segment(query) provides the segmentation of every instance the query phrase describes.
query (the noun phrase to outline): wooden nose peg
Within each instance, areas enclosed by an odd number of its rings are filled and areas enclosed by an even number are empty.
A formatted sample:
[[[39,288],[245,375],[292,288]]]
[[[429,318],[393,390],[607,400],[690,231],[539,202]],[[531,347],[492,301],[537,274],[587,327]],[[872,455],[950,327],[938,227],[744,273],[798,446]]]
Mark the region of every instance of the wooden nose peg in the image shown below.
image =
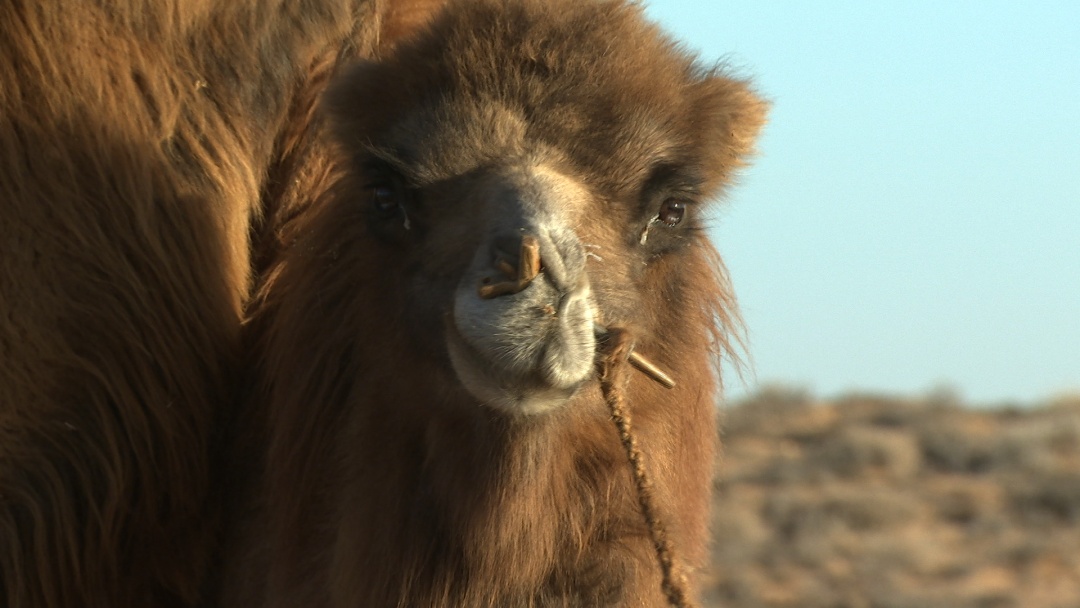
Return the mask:
[[[541,271],[540,245],[536,238],[530,235],[522,236],[518,267],[516,268],[504,259],[498,259],[495,263],[496,268],[506,276],[506,280],[496,282],[489,278],[485,278],[478,290],[479,297],[486,299],[517,293],[525,289]]]
[[[672,377],[649,359],[632,348],[627,356],[627,360],[632,366],[663,386],[669,389],[674,388],[675,382]],[[610,333],[609,329],[598,323],[594,323],[594,334],[603,341]]]

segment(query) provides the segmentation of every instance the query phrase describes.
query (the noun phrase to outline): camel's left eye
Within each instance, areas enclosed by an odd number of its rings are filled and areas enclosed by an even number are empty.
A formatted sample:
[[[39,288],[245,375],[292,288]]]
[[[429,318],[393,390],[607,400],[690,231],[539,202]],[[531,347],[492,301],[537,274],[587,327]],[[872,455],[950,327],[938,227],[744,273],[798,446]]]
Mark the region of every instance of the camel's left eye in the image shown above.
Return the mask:
[[[658,212],[657,217],[658,221],[670,227],[674,227],[681,222],[685,214],[686,208],[686,201],[670,198],[663,202]]]

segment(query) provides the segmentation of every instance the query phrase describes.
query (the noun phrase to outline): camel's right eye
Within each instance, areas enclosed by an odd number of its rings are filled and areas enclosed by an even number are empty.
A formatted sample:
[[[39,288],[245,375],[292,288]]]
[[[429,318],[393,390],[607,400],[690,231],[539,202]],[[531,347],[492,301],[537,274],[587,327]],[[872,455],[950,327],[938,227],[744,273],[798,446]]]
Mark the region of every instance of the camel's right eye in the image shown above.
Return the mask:
[[[399,207],[399,202],[397,194],[393,186],[385,184],[377,184],[370,187],[372,204],[377,214],[382,217],[389,217],[395,214]]]

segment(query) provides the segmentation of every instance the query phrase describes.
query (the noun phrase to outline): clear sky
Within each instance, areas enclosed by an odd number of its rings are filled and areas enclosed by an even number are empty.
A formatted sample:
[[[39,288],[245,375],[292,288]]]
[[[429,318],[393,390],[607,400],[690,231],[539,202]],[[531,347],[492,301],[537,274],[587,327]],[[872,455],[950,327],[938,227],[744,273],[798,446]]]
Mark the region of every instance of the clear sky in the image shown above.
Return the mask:
[[[729,381],[729,395],[736,398],[761,384],[780,382],[827,396],[853,390],[916,394],[947,385],[973,403],[1030,402],[1080,388],[1080,1],[761,2],[714,0],[650,0],[647,12],[708,62],[723,60],[756,82],[758,91],[774,103],[757,158],[718,212],[711,232],[731,271],[748,329],[753,370],[747,389]]]

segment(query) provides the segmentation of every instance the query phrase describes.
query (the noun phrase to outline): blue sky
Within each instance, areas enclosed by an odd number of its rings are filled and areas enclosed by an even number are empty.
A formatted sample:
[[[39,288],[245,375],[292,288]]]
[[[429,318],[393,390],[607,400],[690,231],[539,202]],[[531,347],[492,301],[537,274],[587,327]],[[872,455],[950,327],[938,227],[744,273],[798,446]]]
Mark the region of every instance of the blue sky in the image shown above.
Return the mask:
[[[1080,389],[1080,2],[733,2],[717,0],[651,0],[647,12],[708,62],[724,60],[774,103],[757,158],[716,215],[711,232],[732,273],[748,329],[753,372],[746,388],[729,381],[729,396],[737,398],[761,384],[784,383],[829,396],[855,389],[916,395],[946,385],[974,403],[1029,402]]]

